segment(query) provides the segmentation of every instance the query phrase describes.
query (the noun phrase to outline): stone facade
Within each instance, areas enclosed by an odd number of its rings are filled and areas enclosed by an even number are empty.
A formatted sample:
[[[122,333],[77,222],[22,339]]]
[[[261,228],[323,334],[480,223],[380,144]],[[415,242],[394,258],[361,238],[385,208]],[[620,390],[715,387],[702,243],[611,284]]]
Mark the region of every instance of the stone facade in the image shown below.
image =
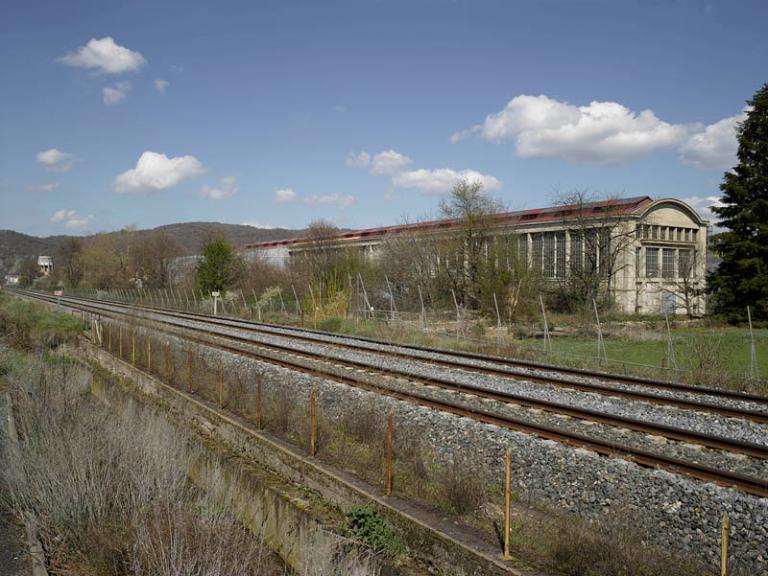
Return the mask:
[[[618,309],[625,314],[681,314],[700,315],[705,312],[705,288],[707,249],[707,224],[688,204],[676,199],[653,200],[648,197],[637,197],[573,206],[562,206],[499,214],[492,219],[492,237],[516,235],[521,256],[549,282],[566,282],[570,274],[590,265],[606,277],[604,281]],[[460,224],[455,221],[444,220],[407,225],[361,230],[345,233],[324,242],[340,249],[355,248],[370,257],[376,256],[378,246],[392,235],[410,233],[451,234]],[[243,248],[243,254],[261,258],[278,266],[286,265],[292,254],[314,249],[308,240],[294,239],[249,245]]]

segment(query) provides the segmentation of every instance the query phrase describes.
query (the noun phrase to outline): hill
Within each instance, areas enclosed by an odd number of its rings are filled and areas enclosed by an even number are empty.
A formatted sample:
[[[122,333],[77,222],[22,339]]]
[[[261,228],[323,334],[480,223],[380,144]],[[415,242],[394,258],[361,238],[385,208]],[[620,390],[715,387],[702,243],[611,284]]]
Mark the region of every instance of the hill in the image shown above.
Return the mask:
[[[159,232],[166,233],[173,237],[188,254],[199,253],[207,240],[212,236],[221,235],[226,237],[236,246],[257,242],[284,239],[300,236],[304,233],[304,229],[269,229],[250,226],[212,222],[192,222],[164,225],[153,229],[137,230],[136,234],[147,234]],[[37,237],[10,230],[0,230],[0,282],[6,273],[14,271],[23,259],[43,255],[55,255],[59,244],[66,236]],[[78,236],[85,240],[92,236]]]

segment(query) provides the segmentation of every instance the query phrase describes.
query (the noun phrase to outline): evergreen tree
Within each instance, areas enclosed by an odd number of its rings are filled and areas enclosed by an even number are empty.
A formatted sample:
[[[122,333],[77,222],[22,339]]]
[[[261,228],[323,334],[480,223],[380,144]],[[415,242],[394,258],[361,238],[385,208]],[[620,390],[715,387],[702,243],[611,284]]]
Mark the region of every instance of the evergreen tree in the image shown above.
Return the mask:
[[[726,230],[715,239],[714,247],[723,260],[710,278],[709,289],[714,294],[714,308],[716,312],[725,314],[732,320],[743,320],[746,316],[746,305],[751,306],[753,317],[768,320],[768,84],[765,84],[748,103],[750,107],[745,120],[740,126],[738,132],[738,163],[732,171],[726,172],[721,185],[723,206],[712,208],[719,217],[719,224]]]
[[[197,265],[197,285],[206,294],[215,291],[223,292],[234,285],[243,273],[242,262],[237,255],[233,246],[226,240],[222,238],[214,238],[205,245],[201,258]]]

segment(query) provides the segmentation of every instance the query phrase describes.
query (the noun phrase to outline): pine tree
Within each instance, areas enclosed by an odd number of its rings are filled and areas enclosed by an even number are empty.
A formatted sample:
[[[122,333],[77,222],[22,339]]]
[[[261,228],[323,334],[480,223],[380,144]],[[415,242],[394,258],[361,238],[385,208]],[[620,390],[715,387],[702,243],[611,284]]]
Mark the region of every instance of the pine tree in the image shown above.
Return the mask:
[[[223,292],[238,280],[242,271],[242,263],[233,246],[223,238],[214,238],[205,245],[201,258],[197,265],[197,282],[200,289],[207,294],[213,291]]]
[[[709,288],[713,294],[715,311],[727,315],[732,321],[745,319],[747,305],[751,306],[753,317],[768,320],[768,82],[750,99],[746,119],[738,129],[738,163],[731,172],[726,172],[720,187],[723,194],[721,207],[714,207],[713,211],[719,216],[719,224],[726,230],[715,239],[715,249],[723,259],[710,279]]]

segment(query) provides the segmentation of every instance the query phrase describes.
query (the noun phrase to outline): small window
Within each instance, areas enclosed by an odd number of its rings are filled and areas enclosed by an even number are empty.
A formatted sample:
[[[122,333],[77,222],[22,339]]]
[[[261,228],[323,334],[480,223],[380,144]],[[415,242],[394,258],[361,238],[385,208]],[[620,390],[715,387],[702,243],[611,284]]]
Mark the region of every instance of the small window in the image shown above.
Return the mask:
[[[675,250],[670,248],[664,248],[662,254],[662,276],[665,278],[675,278]]]
[[[654,226],[651,227],[652,236],[650,237],[655,240],[659,238],[659,226],[654,225]]]
[[[647,277],[656,277],[658,274],[658,260],[659,248],[646,247],[645,275]]]

